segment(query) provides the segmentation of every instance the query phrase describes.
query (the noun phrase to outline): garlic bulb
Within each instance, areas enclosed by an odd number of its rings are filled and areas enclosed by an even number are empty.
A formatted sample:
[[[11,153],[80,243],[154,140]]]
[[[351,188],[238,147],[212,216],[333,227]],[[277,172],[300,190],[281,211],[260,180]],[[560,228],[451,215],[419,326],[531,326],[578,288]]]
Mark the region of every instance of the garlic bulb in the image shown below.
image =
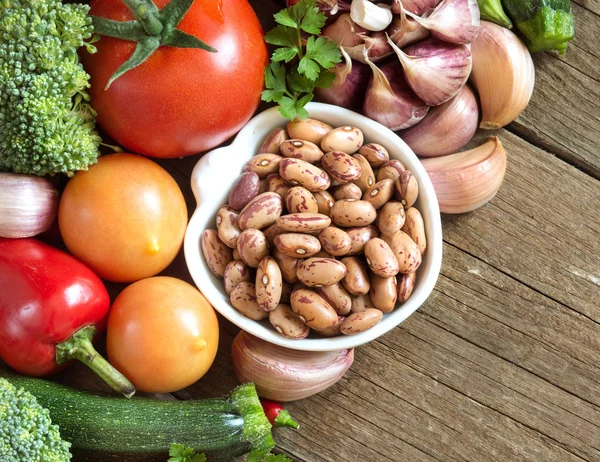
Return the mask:
[[[368,0],[353,0],[351,5],[350,14],[353,21],[368,30],[373,31],[381,31],[387,28],[391,24],[393,17],[391,6],[383,4],[384,5],[377,5]]]
[[[388,30],[390,38],[399,48],[402,48],[425,39],[429,35],[429,31],[413,19],[406,16],[404,9],[400,6],[400,11],[393,21]]]
[[[53,184],[49,181],[43,178],[28,175],[8,173],[0,173],[0,237],[13,238],[22,238],[34,236],[43,232],[50,228],[57,215],[59,195]]]
[[[444,0],[426,17],[420,17],[417,15],[409,12],[405,13],[410,16],[426,28],[430,30],[433,36],[439,39],[450,43],[463,44],[469,44],[476,38],[479,30],[480,22],[480,13],[477,0]]]
[[[477,101],[474,93],[469,86],[465,85],[455,97],[442,105],[431,108],[425,118],[414,126],[401,132],[400,136],[407,145],[418,155],[422,157],[433,157],[446,155],[456,152],[468,143],[476,132],[479,121],[479,113]]]
[[[422,15],[431,9],[435,8],[440,2],[440,0],[394,0],[394,3],[392,7],[393,14],[399,14],[402,7],[408,11],[415,14],[420,16]]]
[[[529,52],[521,40],[511,31],[490,22],[482,21],[479,36],[471,46],[473,57],[473,69],[470,81],[478,93],[481,104],[482,119],[480,127],[486,129],[496,129],[504,126],[516,119],[527,106],[533,93],[535,81],[535,68]]]
[[[367,58],[365,58],[373,71],[373,75],[368,87],[363,104],[363,114],[392,130],[398,130],[410,127],[414,125],[424,118],[428,111],[429,107],[413,93],[405,80],[401,66],[396,62],[388,63],[380,69]]]
[[[442,104],[454,97],[466,83],[471,72],[472,64],[471,52],[469,46],[446,43],[433,37],[407,47],[404,51],[399,49],[388,37],[388,41],[396,53],[404,69],[406,79],[416,95],[428,105],[435,106]]]
[[[490,137],[484,144],[471,150],[446,156],[425,159],[421,160],[433,184],[440,207],[441,213],[457,214],[472,211],[484,205],[492,199],[499,189],[503,181],[506,169],[506,155],[502,145],[497,137]]]
[[[234,371],[241,383],[254,382],[258,393],[260,397],[277,401],[286,402],[302,399],[320,392],[333,385],[345,374],[352,364],[354,359],[354,349],[348,349],[326,352],[318,352],[294,350],[278,346],[241,331],[234,340],[232,346],[232,356]]]
[[[348,13],[340,15],[338,19],[323,30],[321,35],[328,38],[334,42],[347,48],[364,44],[362,34],[367,30],[354,22]]]
[[[361,39],[363,43],[357,46],[351,47],[346,49],[347,53],[353,60],[358,61],[364,64],[367,64],[366,58],[375,63],[393,54],[393,51],[388,42],[385,33],[381,32],[376,32],[371,35],[361,34]]]

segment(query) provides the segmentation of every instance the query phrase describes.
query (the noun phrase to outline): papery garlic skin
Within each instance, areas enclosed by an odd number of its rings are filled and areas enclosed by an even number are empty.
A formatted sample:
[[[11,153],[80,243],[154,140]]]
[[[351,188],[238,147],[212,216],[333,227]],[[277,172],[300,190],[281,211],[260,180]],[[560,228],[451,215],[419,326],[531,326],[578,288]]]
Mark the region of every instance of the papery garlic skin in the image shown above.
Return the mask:
[[[370,31],[381,31],[387,28],[391,23],[393,18],[393,14],[389,5],[377,5],[368,0],[353,0],[351,5],[350,14],[353,21],[359,25]]]
[[[469,142],[477,130],[479,119],[479,110],[475,95],[469,85],[465,85],[453,99],[439,106],[431,108],[425,118],[414,126],[399,133],[404,142],[420,157],[435,157],[455,153]]]
[[[346,13],[341,15],[331,24],[324,29],[323,30],[321,35],[331,40],[339,45],[347,48],[357,46],[364,43],[362,35],[367,30],[357,24],[351,19],[350,14]]]
[[[441,213],[458,214],[473,211],[489,202],[496,194],[502,184],[506,170],[506,153],[501,143],[497,137],[490,137],[484,144],[471,150],[446,156],[423,159],[421,161],[433,184],[440,207]]]
[[[308,397],[320,392],[333,385],[345,374],[352,364],[354,359],[354,349],[347,349],[325,352],[318,352],[294,350],[275,345],[242,331],[234,339],[232,346],[232,361],[235,374],[241,383],[254,382],[259,397],[282,402],[294,401]]]
[[[481,107],[482,119],[480,127],[484,129],[495,129],[503,127],[517,118],[527,106],[531,98],[535,83],[535,68],[530,54],[523,42],[511,31],[488,21],[482,21],[479,36],[471,45],[471,49],[473,57],[473,69],[469,79],[479,96]]]
[[[0,237],[9,238],[23,238],[35,236],[49,229],[57,217],[59,193],[51,182],[43,178],[29,175],[6,173],[0,173]]]
[[[431,31],[432,35],[439,39],[450,43],[461,44],[469,44],[473,42],[478,35],[480,24],[480,12],[477,0],[444,0],[426,17],[421,17],[407,11],[406,14],[413,18],[423,26]]]
[[[394,0],[394,3],[392,7],[393,14],[399,14],[402,7],[407,11],[415,14],[421,16],[428,11],[435,8],[439,4],[441,0]]]
[[[402,48],[425,39],[430,35],[429,31],[412,18],[408,18],[402,10],[399,17],[395,17],[389,29],[388,28],[390,39],[400,48]]]
[[[388,37],[388,41],[396,53],[404,69],[405,76],[410,86],[417,96],[427,104],[431,106],[436,106],[444,103],[457,95],[468,79],[472,68],[472,58],[470,46],[447,43],[433,37],[400,50]]]

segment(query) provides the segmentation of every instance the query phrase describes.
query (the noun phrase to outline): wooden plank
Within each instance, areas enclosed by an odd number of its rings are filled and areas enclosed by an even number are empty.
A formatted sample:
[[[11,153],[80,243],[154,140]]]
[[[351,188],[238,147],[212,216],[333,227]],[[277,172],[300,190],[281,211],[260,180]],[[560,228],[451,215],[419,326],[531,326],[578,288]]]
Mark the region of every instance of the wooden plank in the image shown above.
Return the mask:
[[[595,13],[600,16],[600,0],[574,0],[571,4],[576,4],[590,11]]]

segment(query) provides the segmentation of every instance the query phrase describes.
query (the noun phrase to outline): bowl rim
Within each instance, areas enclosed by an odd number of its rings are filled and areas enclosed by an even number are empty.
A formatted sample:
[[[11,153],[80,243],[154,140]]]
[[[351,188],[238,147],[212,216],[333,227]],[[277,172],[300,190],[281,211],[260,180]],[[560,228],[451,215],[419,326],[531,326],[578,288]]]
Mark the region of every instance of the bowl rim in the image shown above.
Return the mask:
[[[256,115],[245,125],[229,145],[215,149],[205,154],[197,163],[192,172],[191,184],[197,206],[188,224],[184,241],[184,251],[186,264],[195,284],[215,309],[231,322],[243,330],[264,340],[286,348],[307,351],[329,351],[355,347],[369,342],[388,332],[403,322],[423,304],[435,287],[441,267],[443,242],[440,210],[433,186],[424,168],[417,157],[398,135],[382,125],[364,116],[343,108],[327,104],[310,102],[306,107],[311,117],[319,120],[338,119],[345,124],[329,124],[334,126],[353,125],[365,130],[377,132],[378,142],[382,139],[389,151],[400,151],[401,160],[417,179],[419,186],[419,198],[427,207],[419,207],[427,228],[427,251],[423,260],[429,270],[424,274],[418,273],[417,287],[407,302],[390,313],[385,314],[383,320],[371,329],[356,335],[317,338],[291,339],[282,336],[270,327],[246,317],[231,306],[222,287],[218,287],[214,282],[219,280],[207,269],[200,246],[200,240],[204,227],[201,222],[207,222],[207,214],[213,217],[222,205],[202,200],[212,191],[205,191],[203,184],[216,181],[209,173],[216,168],[227,168],[231,165],[225,160],[237,156],[246,160],[253,156],[254,152],[248,153],[248,143],[256,142],[256,149],[274,128],[284,126],[289,120],[283,118],[275,106]],[[239,170],[228,168],[228,174],[235,173],[234,182],[241,171],[241,163]],[[226,185],[228,194],[231,185]]]

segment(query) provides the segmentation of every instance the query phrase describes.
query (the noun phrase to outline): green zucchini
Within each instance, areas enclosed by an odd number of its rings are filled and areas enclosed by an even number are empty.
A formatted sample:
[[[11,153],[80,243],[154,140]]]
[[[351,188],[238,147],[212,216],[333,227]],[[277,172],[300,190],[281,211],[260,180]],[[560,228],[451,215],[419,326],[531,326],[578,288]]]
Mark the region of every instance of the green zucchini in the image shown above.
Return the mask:
[[[72,443],[72,451],[78,460],[100,461],[117,460],[121,462],[143,460],[167,460],[170,443],[179,443],[205,454],[210,461],[225,461],[250,452],[249,458],[260,461],[274,446],[270,424],[263,410],[253,384],[242,385],[233,390],[228,398],[190,401],[165,401],[136,397],[128,400],[121,397],[96,395],[66,387],[45,380],[18,376],[0,371],[0,375],[17,387],[21,387],[33,394],[41,405],[49,409],[53,423],[58,425],[63,439]]]
[[[575,30],[570,0],[502,0],[504,8],[522,34],[529,50],[533,52],[556,50],[563,54],[566,50],[568,42],[574,38]]]

